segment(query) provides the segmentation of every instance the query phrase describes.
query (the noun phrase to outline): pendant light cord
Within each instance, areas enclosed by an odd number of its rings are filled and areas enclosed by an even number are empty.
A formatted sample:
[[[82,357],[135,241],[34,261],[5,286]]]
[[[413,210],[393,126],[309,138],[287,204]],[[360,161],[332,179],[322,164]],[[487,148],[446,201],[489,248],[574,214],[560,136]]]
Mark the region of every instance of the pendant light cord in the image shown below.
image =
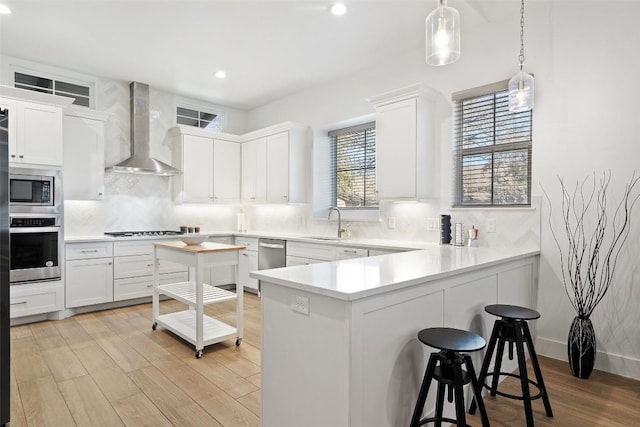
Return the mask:
[[[523,64],[525,59],[524,50],[524,0],[521,0],[521,17],[520,24],[521,28],[520,35],[520,40],[521,44],[519,57],[520,69],[521,71],[523,68]]]

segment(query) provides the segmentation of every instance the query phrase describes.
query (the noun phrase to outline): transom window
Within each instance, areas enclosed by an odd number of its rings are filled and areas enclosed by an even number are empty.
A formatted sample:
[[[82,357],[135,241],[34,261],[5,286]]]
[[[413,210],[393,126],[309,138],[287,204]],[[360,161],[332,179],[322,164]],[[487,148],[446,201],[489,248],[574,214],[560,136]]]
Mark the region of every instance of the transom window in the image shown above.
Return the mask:
[[[330,132],[332,153],[333,206],[344,208],[374,208],[378,206],[378,201],[376,195],[376,170],[375,122],[336,130]]]
[[[14,72],[14,87],[29,90],[50,94],[74,98],[73,104],[89,107],[91,106],[91,89],[90,85],[77,84],[55,79],[40,75],[36,75],[19,72]]]
[[[221,125],[222,115],[217,113],[200,109],[190,108],[178,106],[176,109],[176,123],[179,124],[215,130],[221,130]]]
[[[506,81],[459,93],[453,95],[454,109],[454,206],[466,207],[501,206],[531,206],[532,111],[513,113],[508,110],[508,83]]]

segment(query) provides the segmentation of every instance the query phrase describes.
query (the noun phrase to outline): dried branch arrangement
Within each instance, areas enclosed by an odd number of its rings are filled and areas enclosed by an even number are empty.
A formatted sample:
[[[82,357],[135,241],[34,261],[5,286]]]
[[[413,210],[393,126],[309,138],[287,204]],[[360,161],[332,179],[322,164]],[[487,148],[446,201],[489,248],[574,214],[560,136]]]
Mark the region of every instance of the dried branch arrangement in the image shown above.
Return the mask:
[[[588,319],[598,304],[604,297],[612,284],[619,254],[629,236],[631,212],[640,197],[637,186],[640,179],[633,174],[626,186],[622,197],[611,218],[607,205],[607,194],[611,180],[611,171],[597,179],[596,174],[576,183],[573,189],[568,188],[563,178],[558,177],[561,189],[562,200],[561,204],[564,232],[559,235],[566,237],[566,245],[562,245],[552,225],[552,203],[546,191],[542,189],[549,203],[549,225],[560,255],[563,282],[566,293],[578,316],[582,318]]]

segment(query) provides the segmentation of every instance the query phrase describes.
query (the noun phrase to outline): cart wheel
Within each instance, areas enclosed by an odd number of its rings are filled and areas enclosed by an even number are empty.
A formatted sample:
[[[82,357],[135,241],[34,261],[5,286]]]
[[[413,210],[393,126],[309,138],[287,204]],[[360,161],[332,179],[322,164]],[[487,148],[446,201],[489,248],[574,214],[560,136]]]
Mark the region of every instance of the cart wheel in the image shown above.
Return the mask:
[[[203,351],[201,350],[197,350],[195,353],[195,357],[198,359],[202,357],[203,353]]]
[[[240,346],[242,340],[241,338],[237,338],[235,345],[238,346]]]
[[[157,322],[154,322],[152,326],[152,330],[153,330],[155,331],[157,327]]]

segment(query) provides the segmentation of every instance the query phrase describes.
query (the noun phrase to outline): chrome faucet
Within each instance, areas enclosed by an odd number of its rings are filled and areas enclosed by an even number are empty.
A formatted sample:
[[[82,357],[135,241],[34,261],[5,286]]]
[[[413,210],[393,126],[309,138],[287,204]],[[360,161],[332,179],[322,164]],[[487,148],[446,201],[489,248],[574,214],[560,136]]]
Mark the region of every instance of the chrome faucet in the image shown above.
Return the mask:
[[[341,211],[339,208],[335,207],[330,207],[329,209],[328,220],[332,219],[331,218],[331,212],[335,210],[338,214],[338,225],[337,236],[339,240],[342,236],[342,233],[346,230],[342,229],[341,220]]]

